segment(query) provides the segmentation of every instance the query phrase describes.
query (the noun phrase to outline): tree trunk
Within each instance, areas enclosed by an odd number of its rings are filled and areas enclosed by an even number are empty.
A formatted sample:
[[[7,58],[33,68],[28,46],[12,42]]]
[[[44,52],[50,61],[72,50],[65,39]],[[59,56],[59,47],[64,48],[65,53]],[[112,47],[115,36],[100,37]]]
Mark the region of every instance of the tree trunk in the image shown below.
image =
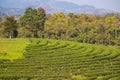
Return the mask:
[[[38,38],[38,35],[36,30],[34,33],[34,38]]]
[[[117,31],[115,28],[115,39],[119,39],[116,37],[118,36]]]
[[[12,37],[10,34],[9,38],[11,39]]]

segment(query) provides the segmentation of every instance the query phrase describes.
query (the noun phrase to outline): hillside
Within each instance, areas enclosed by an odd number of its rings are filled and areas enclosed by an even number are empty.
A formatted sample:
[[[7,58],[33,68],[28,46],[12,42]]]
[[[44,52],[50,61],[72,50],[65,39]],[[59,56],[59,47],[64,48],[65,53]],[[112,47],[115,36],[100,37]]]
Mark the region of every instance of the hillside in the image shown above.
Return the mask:
[[[115,47],[104,46],[100,45],[96,45],[81,43],[66,41],[55,40],[43,39],[29,39],[31,43],[31,44],[26,47],[26,51],[24,54],[25,58],[18,60],[11,61],[7,60],[0,60],[0,79],[5,80],[119,80],[120,78],[120,49],[118,49]]]
[[[43,7],[46,11],[48,13],[52,13],[50,14],[58,12],[70,13],[74,13],[78,14],[82,13],[91,14],[103,15],[109,13],[118,13],[112,10],[104,9],[95,8],[94,6],[88,5],[80,5],[70,2],[63,1],[51,0],[18,0],[20,1],[16,0],[9,0],[11,1],[6,0],[2,0],[0,4],[0,11],[7,14],[11,15],[12,14],[23,14],[26,8],[29,7],[36,8]]]

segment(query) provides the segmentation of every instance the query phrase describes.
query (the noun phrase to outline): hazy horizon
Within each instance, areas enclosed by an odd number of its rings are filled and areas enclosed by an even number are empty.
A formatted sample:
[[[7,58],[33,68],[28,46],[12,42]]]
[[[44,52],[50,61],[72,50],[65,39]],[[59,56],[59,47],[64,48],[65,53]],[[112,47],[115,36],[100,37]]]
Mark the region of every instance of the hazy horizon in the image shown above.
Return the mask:
[[[53,3],[52,5],[56,5],[55,6],[55,9],[57,5],[58,9],[60,5],[60,9],[62,6],[62,8],[66,8],[66,7],[70,9],[74,6],[76,6],[80,5],[80,6],[84,5],[88,5],[93,6],[97,9],[105,9],[104,12],[106,9],[106,13],[108,11],[109,13],[109,11],[113,12],[111,11],[115,12],[113,11],[120,13],[120,4],[119,6],[120,0],[21,0],[23,1],[17,0],[1,0],[0,5],[0,7],[7,8],[25,8],[29,6],[32,7],[33,6],[37,7],[35,6],[39,5],[40,1],[42,4],[42,2],[46,3],[50,3],[50,5],[52,1]],[[74,4],[70,5],[72,4],[65,4],[63,3],[65,2],[61,3],[58,1],[63,1],[67,2],[74,3]],[[76,4],[78,5],[73,5]],[[77,9],[76,7],[75,9]],[[55,4],[54,3],[55,2]]]
[[[102,8],[116,11],[120,12],[120,7],[119,3],[120,5],[120,0],[55,0],[58,1],[64,1],[71,2],[81,5],[91,5],[97,8]]]

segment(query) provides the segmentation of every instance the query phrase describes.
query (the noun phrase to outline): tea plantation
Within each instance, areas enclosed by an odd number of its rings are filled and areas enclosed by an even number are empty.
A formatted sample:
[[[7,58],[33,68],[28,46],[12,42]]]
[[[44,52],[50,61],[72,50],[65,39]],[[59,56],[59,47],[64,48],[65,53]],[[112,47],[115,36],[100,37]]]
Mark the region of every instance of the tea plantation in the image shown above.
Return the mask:
[[[1,57],[0,64],[0,80],[120,80],[120,49],[119,49],[115,47],[106,46],[98,45],[94,45],[90,44],[73,42],[67,41],[54,40],[44,39],[25,39],[23,40],[19,43],[19,39],[14,40],[13,38],[14,41],[11,48],[8,49],[16,49],[14,45],[13,44],[17,44],[16,42],[17,40],[19,45],[20,43],[22,47],[23,46],[21,42],[23,41],[24,47],[26,44],[26,47],[23,53],[24,57],[19,58],[15,59],[15,57],[12,61],[9,59],[2,59]],[[17,51],[16,54],[18,54]],[[0,47],[1,49],[1,45]]]

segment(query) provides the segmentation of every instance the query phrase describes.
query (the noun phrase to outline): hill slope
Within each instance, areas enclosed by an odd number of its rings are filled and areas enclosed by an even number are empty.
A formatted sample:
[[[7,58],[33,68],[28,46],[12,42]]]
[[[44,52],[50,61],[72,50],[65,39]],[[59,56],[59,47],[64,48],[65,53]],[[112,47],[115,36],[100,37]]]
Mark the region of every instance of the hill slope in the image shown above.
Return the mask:
[[[36,8],[41,7],[45,8],[46,12],[49,13],[61,12],[68,13],[82,13],[93,14],[102,15],[108,13],[117,13],[111,10],[104,9],[100,9],[93,7],[95,6],[85,5],[80,5],[82,6],[69,2],[62,1],[50,0],[2,0],[0,4],[0,7],[3,9],[0,9],[0,11],[5,13],[8,14],[23,14],[25,10],[27,7],[31,7]]]
[[[30,39],[31,44],[26,48],[25,58],[20,60],[15,60],[12,62],[11,62],[8,60],[0,60],[1,65],[0,66],[0,79],[5,80],[18,80],[16,79],[23,80],[119,80],[120,78],[120,51],[119,53],[120,50],[114,47],[109,47],[94,45],[81,43],[64,41],[55,40],[37,39]]]

